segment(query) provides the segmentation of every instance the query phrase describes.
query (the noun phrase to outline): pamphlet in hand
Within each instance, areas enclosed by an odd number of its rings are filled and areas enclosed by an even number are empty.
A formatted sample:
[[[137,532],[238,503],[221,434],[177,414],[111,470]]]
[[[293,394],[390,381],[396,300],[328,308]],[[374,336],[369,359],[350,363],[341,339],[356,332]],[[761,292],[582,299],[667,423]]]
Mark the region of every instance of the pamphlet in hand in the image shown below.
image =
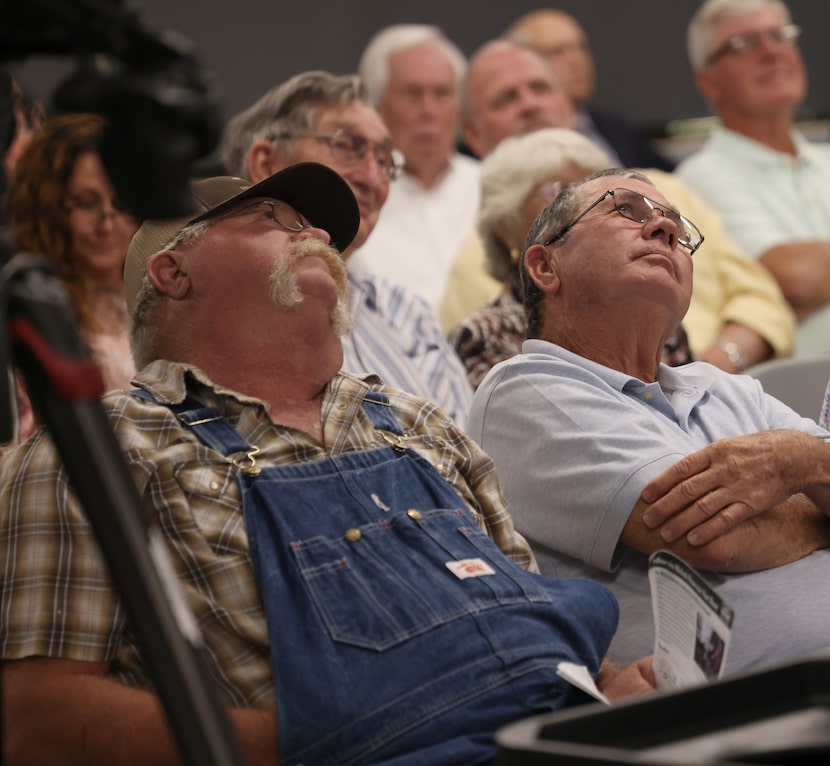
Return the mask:
[[[734,612],[694,569],[670,552],[661,549],[649,557],[649,573],[655,629],[654,670],[659,691],[699,684],[720,678],[725,668],[731,634]]]

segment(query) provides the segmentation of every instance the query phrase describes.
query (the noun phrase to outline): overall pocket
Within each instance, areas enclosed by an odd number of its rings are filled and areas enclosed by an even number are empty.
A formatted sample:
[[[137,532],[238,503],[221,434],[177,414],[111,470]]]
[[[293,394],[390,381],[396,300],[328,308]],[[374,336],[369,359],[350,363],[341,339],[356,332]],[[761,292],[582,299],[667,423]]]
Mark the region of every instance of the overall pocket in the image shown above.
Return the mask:
[[[333,641],[380,651],[465,616],[506,604],[553,601],[553,595],[545,587],[545,579],[526,572],[506,558],[463,511],[439,509],[393,513],[382,520],[346,530],[341,538],[315,537],[290,544],[302,580]]]

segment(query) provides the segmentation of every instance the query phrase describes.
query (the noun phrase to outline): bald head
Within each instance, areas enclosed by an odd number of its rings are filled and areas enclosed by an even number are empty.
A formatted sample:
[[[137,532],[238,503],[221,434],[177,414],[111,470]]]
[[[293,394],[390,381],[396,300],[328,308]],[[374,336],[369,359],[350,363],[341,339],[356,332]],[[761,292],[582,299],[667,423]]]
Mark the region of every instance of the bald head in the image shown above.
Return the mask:
[[[503,138],[526,133],[545,127],[571,127],[573,120],[573,109],[554,73],[543,58],[529,49],[508,40],[495,40],[484,45],[470,58],[464,92],[464,137],[471,149],[480,157],[487,156]]]
[[[591,98],[595,89],[595,68],[588,41],[584,31],[575,18],[562,11],[549,9],[536,11],[523,15],[510,26],[505,35],[508,39],[531,48],[544,57],[557,75],[564,89],[575,106],[579,108]]]

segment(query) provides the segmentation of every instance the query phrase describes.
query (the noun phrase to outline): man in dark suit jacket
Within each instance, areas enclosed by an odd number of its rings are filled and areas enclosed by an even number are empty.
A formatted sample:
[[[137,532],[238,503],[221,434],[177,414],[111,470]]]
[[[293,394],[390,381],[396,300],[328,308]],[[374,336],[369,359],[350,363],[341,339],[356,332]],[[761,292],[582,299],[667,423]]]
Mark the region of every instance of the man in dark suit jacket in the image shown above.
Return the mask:
[[[506,32],[507,38],[533,49],[547,60],[557,75],[573,104],[575,112],[574,127],[607,151],[617,165],[623,167],[653,167],[672,171],[673,163],[652,149],[635,128],[616,115],[588,107],[588,102],[595,90],[595,67],[585,32],[573,17],[562,11],[550,9],[531,12],[517,19]]]

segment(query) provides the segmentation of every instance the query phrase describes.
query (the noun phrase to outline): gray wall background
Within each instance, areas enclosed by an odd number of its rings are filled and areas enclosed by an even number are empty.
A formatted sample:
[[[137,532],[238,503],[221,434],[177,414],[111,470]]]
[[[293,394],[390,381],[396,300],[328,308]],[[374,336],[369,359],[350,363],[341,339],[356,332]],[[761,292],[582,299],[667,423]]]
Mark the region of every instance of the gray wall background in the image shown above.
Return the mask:
[[[597,63],[599,87],[593,103],[620,113],[649,133],[671,120],[707,116],[706,104],[695,91],[685,51],[685,27],[699,0],[561,0],[551,4],[520,0],[493,2],[489,0],[349,0],[292,0],[288,2],[265,0],[136,0],[131,4],[147,29],[173,29],[191,40],[204,67],[216,79],[223,120],[249,105],[268,88],[299,71],[319,68],[343,74],[354,70],[362,50],[373,33],[388,24],[406,22],[438,24],[467,56],[488,40],[498,36],[513,19],[530,9],[555,6],[574,14],[586,28]],[[810,75],[810,90],[802,117],[830,117],[830,0],[788,0],[795,22],[803,27],[802,47]],[[52,88],[73,68],[71,57],[52,58],[31,56],[18,67],[25,86],[36,95],[47,100]]]

